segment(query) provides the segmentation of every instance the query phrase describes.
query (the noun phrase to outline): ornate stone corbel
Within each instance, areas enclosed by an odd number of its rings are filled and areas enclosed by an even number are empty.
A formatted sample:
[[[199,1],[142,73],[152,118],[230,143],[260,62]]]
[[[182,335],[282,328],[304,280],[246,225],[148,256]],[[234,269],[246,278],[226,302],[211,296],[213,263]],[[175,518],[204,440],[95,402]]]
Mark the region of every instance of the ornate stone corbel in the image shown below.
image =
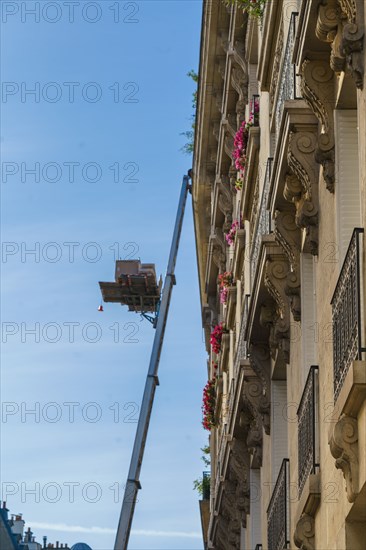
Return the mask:
[[[245,75],[248,71],[247,67],[247,63],[245,57],[245,45],[242,41],[236,40],[233,46],[229,46],[228,52],[229,54],[235,62],[242,70]]]
[[[213,92],[213,97],[214,95],[216,105],[219,112],[222,113],[222,105],[223,97],[223,93],[220,89],[220,91],[217,91]]]
[[[225,151],[231,162],[232,160],[232,155],[234,144],[234,140],[232,135],[227,131],[225,132],[224,143],[224,147]]]
[[[328,62],[324,60],[317,60],[311,61],[307,59],[303,62],[301,69],[301,85],[302,95],[312,110],[319,121],[319,125],[318,146],[315,152],[315,160],[323,166],[323,175],[327,188],[330,192],[334,192],[334,168],[335,154],[334,149],[335,145],[334,130],[334,116],[335,96],[334,73],[331,69]]]
[[[218,519],[218,527],[216,533],[215,548],[219,548],[223,550],[234,550],[230,542],[229,544],[228,537],[229,522],[221,513]]]
[[[315,522],[313,517],[307,514],[303,514],[297,523],[294,535],[294,541],[296,546],[302,550],[315,550]]]
[[[236,499],[236,484],[229,480],[225,480],[223,484],[222,515],[228,520],[227,527],[227,539],[230,544],[236,546],[238,539],[238,536],[240,539],[241,525],[241,521],[239,512],[237,508]]]
[[[288,263],[283,256],[277,255],[273,258],[269,258],[266,262],[264,283],[270,295],[274,299],[276,306],[276,315],[273,324],[273,331],[272,338],[277,348],[283,352],[285,362],[289,364],[290,336],[290,312],[289,301],[286,294],[287,275],[289,268]]]
[[[247,415],[247,433],[246,444],[250,453],[252,456],[252,462],[255,467],[260,467],[262,463],[263,422],[263,415],[261,410],[264,405],[264,401],[263,399],[264,393],[263,386],[260,379],[256,375],[254,371],[250,367],[246,367],[245,370],[243,390],[242,398],[244,410]]]
[[[275,224],[274,233],[276,240],[280,245],[288,258],[290,269],[287,274],[285,291],[290,300],[290,306],[295,321],[300,321],[301,317],[301,304],[300,289],[301,285],[300,266],[301,233],[295,222],[295,212],[290,210],[281,211],[277,210],[275,213]]]
[[[237,64],[233,64],[231,71],[231,84],[234,89],[238,94],[241,99],[246,99],[248,92],[248,87],[249,79],[247,71]]]
[[[219,190],[219,195],[218,204],[220,211],[225,215],[225,221],[223,225],[223,230],[225,234],[230,230],[233,220],[232,214],[233,210],[233,197],[230,184],[223,182],[221,178],[217,179],[217,183]]]
[[[316,29],[316,34],[319,39],[331,44],[330,66],[337,73],[343,71],[348,68],[358,88],[363,88],[364,69],[363,62],[363,53],[364,33],[362,19],[362,4],[363,0],[327,0],[325,4],[320,4],[318,12],[318,17]]]
[[[236,122],[235,121],[233,126],[232,123],[233,121],[231,117],[230,119],[230,121],[228,117],[227,118],[223,118],[222,124],[228,134],[232,136],[234,139],[236,131],[235,126],[236,126]]]
[[[246,110],[247,100],[243,99],[239,99],[236,104],[237,121],[237,125],[240,126],[240,125],[245,118],[245,114]]]
[[[342,470],[346,483],[346,489],[347,497],[349,502],[354,502],[359,492],[359,470],[358,447],[358,430],[357,419],[344,415],[335,425],[329,443],[331,454],[336,459],[335,464],[337,468]]]
[[[225,29],[224,29],[220,31],[219,35],[220,43],[225,53],[227,53],[229,49],[230,45],[229,38],[229,34],[227,30]]]
[[[250,489],[248,480],[249,474],[249,455],[247,447],[244,441],[237,438],[234,438],[230,444],[231,450],[229,460],[229,465],[230,477],[234,479],[236,483],[235,497],[237,509],[241,517],[242,525],[245,526],[246,519],[246,515],[249,514],[250,506]]]
[[[226,56],[218,56],[217,59],[216,63],[217,65],[217,69],[223,80],[225,80],[226,64]]]
[[[249,360],[252,368],[261,383],[261,394],[258,399],[257,408],[262,420],[262,424],[266,434],[270,435],[270,363],[269,365],[270,358],[269,349],[262,346],[257,346],[251,345],[249,349]]]
[[[213,123],[212,128],[212,132],[217,142],[219,142],[220,136],[220,123],[221,122],[217,121]]]
[[[317,137],[315,131],[298,131],[294,132],[290,132],[287,154],[287,160],[289,168],[294,176],[298,179],[301,185],[301,193],[296,184],[295,186],[296,190],[292,201],[295,205],[296,209],[296,214],[295,221],[298,226],[306,230],[306,235],[307,247],[312,254],[317,254],[318,248],[318,183],[319,167],[315,161],[315,152],[317,144]],[[290,186],[295,184],[293,179],[288,182],[286,180],[284,195],[287,200],[291,197],[291,193]]]
[[[226,269],[226,248],[223,237],[222,232],[216,227],[215,232],[212,236],[211,234],[212,253],[212,257],[215,264],[218,268],[220,273],[223,273]]]
[[[272,303],[263,303],[260,307],[260,311],[259,322],[262,327],[268,328],[270,332],[269,339],[269,345],[270,351],[272,358],[274,358],[276,350],[278,346],[274,336],[274,326],[278,316],[277,314],[275,305]]]
[[[346,61],[347,65],[358,88],[362,89],[364,76],[363,53],[364,36],[363,25],[361,21],[362,8],[361,5],[362,0],[339,0],[340,9],[342,13],[341,17],[343,21],[341,43],[341,49]]]

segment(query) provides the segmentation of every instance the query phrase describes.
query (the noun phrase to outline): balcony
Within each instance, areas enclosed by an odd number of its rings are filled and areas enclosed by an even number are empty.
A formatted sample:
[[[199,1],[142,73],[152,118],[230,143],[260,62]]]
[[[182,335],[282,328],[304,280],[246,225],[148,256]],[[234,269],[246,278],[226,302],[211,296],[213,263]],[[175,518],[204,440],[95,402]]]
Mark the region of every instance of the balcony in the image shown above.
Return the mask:
[[[319,451],[318,426],[318,367],[313,365],[310,369],[297,413],[298,419],[298,482],[299,494],[301,495],[306,481],[310,474],[315,474],[319,468],[318,455]]]
[[[275,137],[276,145],[280,133],[282,117],[284,112],[285,100],[291,100],[302,99],[297,94],[297,80],[296,65],[292,62],[295,43],[298,12],[293,12],[291,16],[286,44],[284,51],[282,63],[279,74],[276,93],[272,113],[272,129],[275,133]]]
[[[273,550],[282,550],[289,547],[290,543],[289,524],[289,459],[284,459],[281,466],[279,473],[267,511],[268,545],[268,549]]]
[[[261,201],[255,223],[254,232],[253,230],[252,236],[250,254],[250,260],[251,282],[253,288],[254,283],[257,270],[259,254],[263,235],[269,234],[271,230],[271,222],[270,213],[267,207],[271,178],[272,164],[273,158],[268,158]]]
[[[207,547],[207,539],[208,531],[210,516],[210,480],[211,482],[210,472],[203,472],[202,485],[202,498],[199,502],[201,521],[203,540],[204,540],[205,548]]]
[[[362,228],[356,228],[353,233],[331,302],[333,327],[333,358],[334,380],[334,401],[336,402],[351,364],[356,360],[361,361],[366,350],[363,340],[363,313],[361,305],[362,287],[361,277],[363,272],[362,267],[362,243],[364,231]]]

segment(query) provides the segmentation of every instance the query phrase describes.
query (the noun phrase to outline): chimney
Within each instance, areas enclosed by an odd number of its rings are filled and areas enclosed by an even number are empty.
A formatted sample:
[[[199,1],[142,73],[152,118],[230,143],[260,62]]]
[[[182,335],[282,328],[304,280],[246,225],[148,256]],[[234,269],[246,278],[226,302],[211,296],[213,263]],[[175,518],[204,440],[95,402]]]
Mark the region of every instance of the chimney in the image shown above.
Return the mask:
[[[25,523],[23,519],[21,514],[17,514],[19,515],[12,515],[12,522],[11,529],[13,534],[19,536],[22,540],[23,536],[24,528]]]

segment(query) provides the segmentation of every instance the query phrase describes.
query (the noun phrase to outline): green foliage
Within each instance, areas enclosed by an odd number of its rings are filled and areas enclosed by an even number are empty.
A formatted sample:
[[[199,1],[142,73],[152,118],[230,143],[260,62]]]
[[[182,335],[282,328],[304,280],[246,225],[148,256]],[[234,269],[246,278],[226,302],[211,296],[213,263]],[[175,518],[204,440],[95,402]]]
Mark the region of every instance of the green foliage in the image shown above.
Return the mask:
[[[204,446],[206,447],[201,448],[201,451],[204,453],[202,457],[201,458],[204,463],[206,467],[210,466],[211,462],[210,457],[210,446],[208,445]]]
[[[203,475],[203,476],[193,481],[194,490],[198,490],[197,491],[201,497],[208,493],[210,489],[211,477],[208,475]]]
[[[209,492],[210,488],[210,476],[206,473],[199,478],[193,481],[193,490],[197,490],[201,497]],[[201,459],[204,463],[206,467],[209,467],[211,463],[210,458],[210,445],[208,444],[200,449],[203,453]]]
[[[262,18],[264,11],[265,5],[267,0],[226,0],[226,3],[236,4],[238,7],[243,9],[249,15],[258,19]]]
[[[181,149],[182,152],[189,155],[193,154],[194,148],[195,123],[196,110],[197,106],[197,88],[192,95],[192,108],[194,112],[191,116],[191,129],[187,131],[180,134],[186,137],[187,141]],[[187,76],[191,78],[197,85],[198,82],[198,75],[193,69],[187,73]]]

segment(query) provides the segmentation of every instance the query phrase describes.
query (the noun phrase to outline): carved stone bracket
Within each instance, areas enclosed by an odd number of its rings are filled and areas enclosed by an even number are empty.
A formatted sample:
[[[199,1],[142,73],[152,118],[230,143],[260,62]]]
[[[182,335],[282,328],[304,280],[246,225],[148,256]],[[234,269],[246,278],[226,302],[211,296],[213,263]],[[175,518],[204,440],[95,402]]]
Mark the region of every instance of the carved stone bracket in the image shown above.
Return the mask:
[[[230,183],[226,181],[228,180],[222,177],[217,179],[217,183],[219,190],[219,195],[218,204],[219,208],[225,217],[225,221],[223,225],[223,230],[226,234],[230,230],[233,220],[232,211],[233,213],[233,196]]]
[[[330,192],[334,192],[334,184],[335,178],[334,171],[335,151],[334,124],[333,111],[335,104],[335,96],[334,73],[331,69],[328,62],[324,60],[311,60],[306,59],[303,63],[301,69],[301,88],[303,97],[308,104],[319,121],[319,125],[318,146],[315,152],[315,160],[323,166],[323,175],[327,188]]]
[[[301,306],[300,289],[301,285],[300,266],[301,233],[295,222],[295,211],[289,209],[284,211],[275,211],[275,225],[274,232],[276,240],[282,248],[288,259],[290,269],[287,274],[285,291],[290,300],[290,306],[295,321],[301,321]]]
[[[222,514],[227,520],[227,541],[231,547],[237,548],[236,544],[240,543],[241,521],[240,514],[236,504],[236,483],[226,479],[223,484]]]
[[[224,144],[224,149],[226,154],[229,158],[231,163],[232,161],[232,156],[234,145],[234,139],[230,132],[227,130],[225,131]]]
[[[359,492],[359,470],[358,447],[358,430],[357,419],[344,414],[335,425],[329,441],[330,449],[332,456],[336,459],[335,463],[336,467],[342,470],[346,483],[346,489],[347,497],[349,502],[354,502]]]
[[[216,65],[217,65],[217,69],[223,80],[225,80],[226,64],[226,56],[217,56]]]
[[[321,40],[330,43],[331,49],[330,66],[337,73],[348,69],[355,81],[356,86],[361,89],[363,88],[364,71],[363,58],[364,36],[362,17],[362,4],[363,0],[328,0],[319,6],[316,33],[317,37]]]
[[[276,305],[275,310],[268,311],[265,319],[261,313],[261,322],[266,324],[271,327],[270,346],[274,346],[283,352],[285,362],[289,364],[290,336],[290,311],[289,302],[286,294],[287,276],[289,269],[288,263],[284,256],[277,255],[266,260],[264,283],[270,295],[274,300]]]
[[[248,87],[249,79],[248,75],[247,70],[242,68],[242,66],[235,63],[233,63],[231,71],[231,82],[232,86],[239,96],[239,100],[246,100],[247,103],[248,95]]]
[[[303,514],[297,523],[294,535],[294,541],[297,547],[301,550],[315,550],[315,521],[313,517],[307,514]]]
[[[261,384],[262,391],[259,397],[257,406],[259,415],[261,416],[262,424],[266,434],[270,435],[270,356],[268,348],[251,345],[249,351],[249,358],[251,366]]]
[[[284,193],[284,197],[295,205],[296,211],[295,221],[297,226],[306,230],[306,242],[308,250],[315,255],[318,251],[318,178],[319,168],[315,161],[315,152],[317,144],[317,137],[315,131],[305,130],[307,131],[296,131],[290,132],[287,154],[287,162],[292,175],[296,177],[298,181],[293,177],[286,177]]]
[[[212,257],[215,264],[218,268],[220,273],[223,273],[226,269],[226,248],[223,236],[221,231],[216,227],[215,233],[210,237],[212,248]]]
[[[245,367],[244,381],[242,397],[243,408],[241,420],[246,427],[246,444],[249,451],[252,456],[252,467],[260,467],[262,463],[263,428],[269,434],[269,429],[270,407],[268,397],[265,393],[262,381],[258,377],[253,369],[249,367]]]

